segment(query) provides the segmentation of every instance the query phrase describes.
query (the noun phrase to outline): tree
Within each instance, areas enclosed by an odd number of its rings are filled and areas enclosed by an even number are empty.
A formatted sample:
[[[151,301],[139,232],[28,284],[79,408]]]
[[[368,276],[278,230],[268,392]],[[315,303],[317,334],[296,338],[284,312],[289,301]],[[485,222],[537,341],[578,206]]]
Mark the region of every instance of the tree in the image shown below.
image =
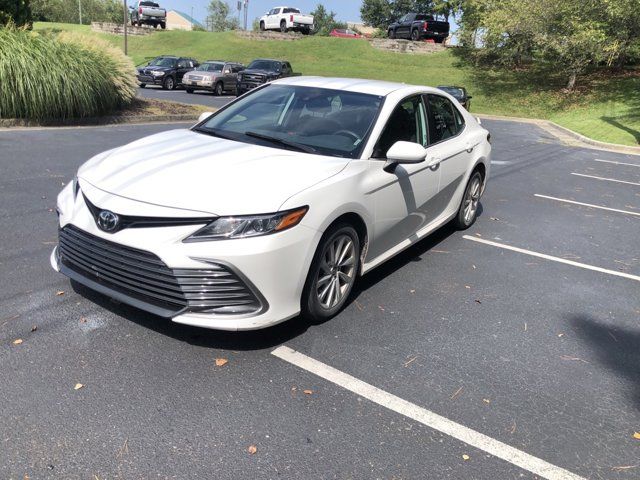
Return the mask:
[[[208,7],[208,11],[209,15],[206,20],[207,26],[209,30],[216,31],[234,30],[239,28],[239,20],[235,17],[230,17],[230,8],[226,1],[220,0],[211,0],[211,1]]]
[[[34,20],[67,23],[79,23],[79,15],[78,2],[75,0],[71,1],[67,0],[31,0]],[[83,24],[88,24],[92,22],[107,22],[122,23],[123,19],[123,3],[119,0],[81,0],[82,10],[82,20]]]
[[[9,23],[12,23],[18,26],[30,25],[32,21],[32,12],[30,6],[29,0],[0,0],[0,25],[5,25]]]
[[[420,13],[432,13],[434,10],[434,0],[364,0],[361,9],[361,19],[368,25],[386,30],[387,26],[394,21],[396,21],[407,13],[413,12]]]
[[[332,11],[328,13],[326,9],[322,4],[318,4],[315,10],[310,14],[314,16],[314,29],[313,33],[317,35],[326,36],[334,29],[346,29],[347,27],[346,23],[337,21],[335,17],[337,14]]]

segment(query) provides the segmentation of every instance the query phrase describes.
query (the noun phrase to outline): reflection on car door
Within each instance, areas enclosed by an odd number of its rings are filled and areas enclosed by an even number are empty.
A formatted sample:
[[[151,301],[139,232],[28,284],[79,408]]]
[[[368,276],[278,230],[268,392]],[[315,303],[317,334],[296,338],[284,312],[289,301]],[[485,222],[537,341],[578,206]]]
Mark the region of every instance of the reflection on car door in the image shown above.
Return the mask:
[[[406,141],[418,143],[424,146],[428,145],[428,135],[426,109],[421,96],[417,95],[400,102],[390,117],[374,150],[368,171],[371,188],[369,192],[375,206],[375,225],[368,257],[373,259],[396,246],[430,223],[437,215],[433,207],[433,201],[438,191],[440,170],[437,166],[429,168],[426,163],[398,165],[393,172],[384,171],[387,150],[397,141]]]
[[[465,127],[463,118],[455,106],[445,97],[433,94],[425,95],[428,108],[430,133],[429,131],[430,144],[428,148],[431,156],[441,159],[440,168],[439,207],[442,212],[451,201],[454,194],[464,178],[471,160],[472,151],[475,146],[471,144],[460,134]]]
[[[176,80],[179,84],[182,80],[182,79],[186,72],[190,71],[192,69],[191,66],[192,65],[190,61],[186,59],[181,59],[178,61],[176,75]]]

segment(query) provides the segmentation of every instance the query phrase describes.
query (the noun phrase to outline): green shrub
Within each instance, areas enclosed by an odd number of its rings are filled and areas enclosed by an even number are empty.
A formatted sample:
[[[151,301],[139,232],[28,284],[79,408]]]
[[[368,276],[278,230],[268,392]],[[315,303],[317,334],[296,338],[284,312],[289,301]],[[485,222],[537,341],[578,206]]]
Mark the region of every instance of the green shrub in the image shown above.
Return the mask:
[[[112,112],[131,103],[136,93],[135,71],[132,62],[119,50],[101,40],[72,33],[64,33],[58,36],[50,34],[41,34],[13,28],[0,28],[0,118],[19,118],[33,120],[65,119],[97,116]]]

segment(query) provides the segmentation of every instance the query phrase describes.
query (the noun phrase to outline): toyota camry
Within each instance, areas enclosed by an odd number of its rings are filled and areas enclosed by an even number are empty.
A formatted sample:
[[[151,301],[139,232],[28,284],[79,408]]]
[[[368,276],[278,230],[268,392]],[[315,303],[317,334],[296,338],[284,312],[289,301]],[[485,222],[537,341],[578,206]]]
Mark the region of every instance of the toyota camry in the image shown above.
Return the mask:
[[[318,322],[330,318],[343,309],[358,278],[449,222],[462,230],[474,224],[490,170],[490,134],[448,93],[433,88],[358,79],[292,77],[261,86],[214,113],[204,114],[194,127],[163,132],[99,154],[85,163],[58,197],[59,241],[50,258],[53,268],[77,282],[120,301],[183,324],[223,330],[255,330],[301,315]]]

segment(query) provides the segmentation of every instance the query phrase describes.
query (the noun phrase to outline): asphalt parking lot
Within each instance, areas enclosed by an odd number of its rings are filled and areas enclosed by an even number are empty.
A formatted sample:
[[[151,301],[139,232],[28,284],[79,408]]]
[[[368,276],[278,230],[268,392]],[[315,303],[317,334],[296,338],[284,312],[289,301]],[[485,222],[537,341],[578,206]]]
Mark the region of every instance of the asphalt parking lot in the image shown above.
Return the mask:
[[[167,322],[82,289],[74,291],[68,281],[49,267],[49,254],[56,241],[55,198],[63,183],[70,181],[77,167],[92,155],[140,137],[180,126],[166,125],[0,131],[0,214],[2,221],[0,316],[0,479],[214,478],[495,479],[545,478],[636,479],[640,477],[640,413],[640,157],[564,146],[536,126],[485,120],[494,141],[493,172],[477,223],[467,232],[440,231],[363,278],[357,293],[342,314],[321,325],[310,325],[298,318],[266,331],[238,334],[199,330]],[[288,348],[307,356],[290,355]],[[216,367],[216,358],[229,361]]]
[[[199,90],[189,94],[183,89],[169,90],[164,90],[160,87],[156,86],[148,86],[145,88],[138,88],[138,97],[143,98],[147,98],[200,105],[210,106],[217,109],[225,105],[236,98],[235,96],[224,95],[219,97],[210,92]]]

